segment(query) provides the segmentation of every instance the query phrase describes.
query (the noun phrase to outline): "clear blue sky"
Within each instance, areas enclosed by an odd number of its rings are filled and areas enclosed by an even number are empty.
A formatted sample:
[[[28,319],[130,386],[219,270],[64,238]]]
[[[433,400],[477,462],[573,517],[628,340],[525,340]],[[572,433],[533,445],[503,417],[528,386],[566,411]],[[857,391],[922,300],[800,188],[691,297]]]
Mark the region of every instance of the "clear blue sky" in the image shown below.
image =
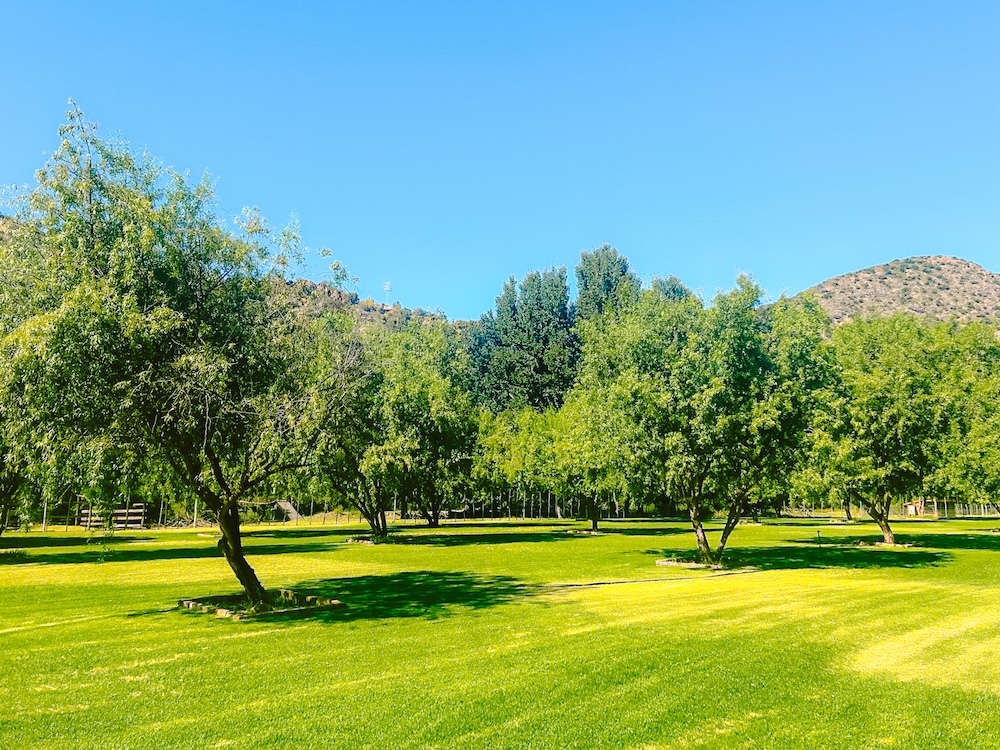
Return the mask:
[[[358,277],[360,294],[383,298],[382,283],[392,280],[392,299],[411,307],[440,308],[452,318],[474,317],[491,307],[506,277],[565,263],[571,271],[582,251],[609,242],[625,254],[642,278],[672,273],[708,294],[731,286],[738,271],[750,271],[771,295],[799,291],[831,276],[907,255],[955,254],[1000,272],[1000,2],[662,2],[640,3],[539,2],[85,3],[5,2],[0,26],[0,183],[29,183],[57,140],[69,96],[108,134],[120,134],[177,169],[212,173],[226,214],[256,204],[277,224],[296,212],[308,245],[328,248]],[[308,274],[321,278],[325,264],[317,259]]]

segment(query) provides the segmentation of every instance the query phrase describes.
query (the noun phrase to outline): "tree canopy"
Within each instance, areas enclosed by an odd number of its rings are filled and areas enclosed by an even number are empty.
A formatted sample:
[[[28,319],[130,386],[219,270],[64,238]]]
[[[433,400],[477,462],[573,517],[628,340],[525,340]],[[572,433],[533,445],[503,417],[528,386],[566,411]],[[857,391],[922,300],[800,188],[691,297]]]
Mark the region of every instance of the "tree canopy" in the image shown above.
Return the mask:
[[[212,187],[207,180],[194,183],[119,144],[99,139],[94,127],[72,112],[61,145],[38,175],[38,187],[25,199],[15,230],[0,256],[0,274],[13,281],[3,289],[4,379],[16,444],[22,456],[40,455],[52,466],[73,466],[81,483],[125,494],[150,462],[162,462],[217,516],[221,530],[220,549],[252,601],[263,606],[266,592],[244,557],[240,532],[240,503],[276,474],[302,466],[321,418],[312,408],[316,391],[343,388],[353,375],[348,368],[325,380],[313,378],[311,337],[304,335],[284,296],[278,293],[284,257],[297,249],[294,230],[275,237],[257,211],[245,211],[238,235],[229,231],[214,211]]]
[[[529,273],[518,286],[512,276],[506,283],[493,311],[484,314],[470,331],[469,352],[475,375],[473,388],[479,402],[497,413],[509,408],[517,409],[528,406],[539,410],[561,404],[565,393],[575,378],[579,347],[569,295],[566,268]]]
[[[296,226],[275,232],[256,210],[245,210],[235,229],[218,214],[210,181],[195,181],[107,139],[74,110],[61,132],[61,143],[0,230],[0,530],[43,503],[80,498],[107,511],[134,497],[195,498],[219,525],[221,552],[255,606],[267,607],[266,591],[244,555],[240,516],[257,497],[321,495],[359,509],[378,539],[389,534],[388,509],[437,525],[447,513],[482,508],[497,493],[549,493],[554,508],[575,506],[596,531],[602,511],[684,514],[690,521],[701,560],[718,564],[740,517],[817,496],[866,508],[888,543],[895,542],[889,519],[891,504],[927,495],[989,501],[1000,489],[1000,347],[995,329],[984,324],[930,323],[911,315],[852,320],[834,328],[811,296],[767,302],[748,276],[706,302],[670,275],[644,287],[619,251],[607,245],[583,253],[575,272],[578,294],[572,302],[565,267],[507,280],[493,310],[471,324],[450,324],[440,316],[354,308],[358,297],[333,285],[286,279],[289,262],[301,254]],[[714,549],[705,526],[716,515],[725,520]],[[350,278],[336,263],[337,281]]]

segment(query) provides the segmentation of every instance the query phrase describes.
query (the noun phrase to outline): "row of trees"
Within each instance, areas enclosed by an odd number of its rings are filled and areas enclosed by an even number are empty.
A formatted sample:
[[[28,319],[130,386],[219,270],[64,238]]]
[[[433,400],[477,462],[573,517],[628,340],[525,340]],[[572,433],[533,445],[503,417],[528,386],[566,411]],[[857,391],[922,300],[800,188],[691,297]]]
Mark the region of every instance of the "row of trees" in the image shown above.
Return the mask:
[[[582,354],[579,374],[560,408],[500,413],[480,439],[480,459],[508,484],[585,498],[596,528],[599,507],[614,503],[689,517],[703,561],[717,563],[739,518],[798,501],[819,500],[863,507],[880,527],[885,543],[895,543],[888,516],[891,502],[927,496],[990,503],[1000,489],[1000,345],[993,327],[930,322],[908,315],[854,321],[834,329],[814,301],[802,298],[761,305],[759,288],[743,277],[733,291],[720,294],[707,306],[692,295],[669,294],[660,284],[639,292],[636,303],[578,326]],[[703,523],[721,512],[726,520],[713,550]]]
[[[309,304],[285,273],[300,251],[296,229],[273,231],[256,211],[247,211],[234,232],[217,216],[209,183],[194,183],[119,144],[102,140],[80,115],[72,112],[61,143],[13,218],[0,226],[0,529],[15,505],[80,496],[111,506],[133,496],[195,498],[219,520],[221,551],[254,604],[266,607],[266,592],[242,552],[241,513],[274,497],[333,497],[356,506],[379,538],[387,534],[386,511],[397,505],[437,525],[444,511],[471,507],[503,492],[544,493],[558,511],[570,500],[596,525],[604,506],[687,515],[702,559],[717,562],[741,516],[800,497],[821,496],[863,504],[891,543],[888,502],[925,493],[956,497],[991,496],[998,487],[1000,348],[991,328],[927,323],[906,316],[850,323],[834,330],[813,300],[797,299],[763,305],[759,288],[746,277],[707,304],[671,276],[644,289],[624,258],[608,246],[583,254],[576,272],[578,295],[571,303],[565,269],[508,280],[494,310],[471,324],[454,324],[430,315],[395,324]],[[704,524],[721,510],[726,522],[713,547]]]
[[[20,198],[16,217],[0,221],[0,458],[0,530],[15,508],[80,496],[108,509],[130,498],[193,497],[219,522],[219,548],[254,605],[266,607],[267,593],[243,553],[240,514],[262,498],[317,493],[340,495],[358,506],[378,535],[387,533],[384,509],[400,498],[435,523],[468,482],[479,420],[470,395],[456,384],[468,381],[467,356],[457,333],[440,318],[421,318],[403,331],[379,325],[364,326],[346,310],[322,310],[304,301],[301,286],[286,281],[286,270],[301,253],[296,227],[273,231],[257,211],[247,210],[232,232],[216,212],[211,184],[195,183],[116,142],[102,140],[78,112],[71,112],[59,148],[37,175],[38,187]]]

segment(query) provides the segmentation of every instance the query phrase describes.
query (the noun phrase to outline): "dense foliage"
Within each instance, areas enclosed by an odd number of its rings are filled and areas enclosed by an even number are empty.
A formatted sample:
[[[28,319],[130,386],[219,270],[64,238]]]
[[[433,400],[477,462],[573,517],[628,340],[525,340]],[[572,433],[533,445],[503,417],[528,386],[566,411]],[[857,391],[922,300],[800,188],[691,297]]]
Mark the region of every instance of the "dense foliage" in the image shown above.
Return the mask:
[[[834,329],[811,296],[765,304],[760,290],[748,277],[706,302],[670,276],[643,288],[625,258],[608,245],[581,254],[572,301],[565,267],[507,280],[493,310],[472,323],[452,324],[434,315],[352,313],[352,295],[286,279],[287,262],[299,251],[295,228],[274,233],[256,211],[246,211],[235,234],[215,212],[211,184],[186,178],[97,135],[93,127],[73,112],[61,142],[13,219],[0,223],[0,528],[52,506],[70,515],[74,502],[108,510],[133,499],[187,506],[194,501],[221,528],[220,549],[253,602],[266,607],[266,592],[242,553],[241,518],[279,500],[357,507],[378,539],[389,534],[388,510],[438,523],[445,514],[573,514],[589,518],[595,531],[603,514],[683,514],[692,526],[702,561],[718,562],[739,519],[810,497],[863,506],[892,543],[890,503],[928,496],[986,501],[1000,491],[1000,346],[993,330],[983,324],[929,323],[911,315],[853,320]],[[726,518],[720,538],[710,545],[704,522],[721,512]]]

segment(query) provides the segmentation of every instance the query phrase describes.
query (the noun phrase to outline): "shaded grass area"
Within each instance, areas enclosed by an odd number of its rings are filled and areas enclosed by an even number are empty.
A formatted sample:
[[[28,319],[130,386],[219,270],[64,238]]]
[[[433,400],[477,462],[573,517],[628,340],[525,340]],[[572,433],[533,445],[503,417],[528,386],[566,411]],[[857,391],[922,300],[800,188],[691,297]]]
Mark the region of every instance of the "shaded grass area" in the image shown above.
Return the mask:
[[[83,550],[51,553],[42,555],[31,555],[30,560],[37,563],[52,564],[105,563],[113,562],[128,563],[138,563],[154,561],[186,560],[208,558],[218,558],[220,554],[215,543],[188,547],[173,547],[155,546],[148,548],[130,546],[127,542],[123,543],[116,541],[106,546],[102,543],[92,543]],[[255,555],[289,554],[329,550],[337,542],[312,541],[314,542],[292,542],[277,544],[261,544],[247,545],[248,554]]]
[[[539,593],[540,587],[526,584],[508,576],[488,578],[463,572],[408,571],[378,576],[372,575],[304,582],[296,586],[296,593],[339,599],[345,605],[341,607],[274,615],[261,618],[271,621],[310,619],[325,622],[347,622],[362,619],[380,619],[410,617],[433,619],[458,613],[463,608],[478,610],[509,603]]]
[[[772,547],[753,547],[728,549],[724,557],[726,567],[751,567],[766,570],[782,570],[836,568],[913,568],[945,565],[953,559],[953,555],[941,550],[887,548],[825,542],[816,542],[811,540]],[[665,548],[660,550],[648,550],[647,554],[662,558],[695,561],[696,557],[690,550]]]
[[[683,523],[613,523],[601,537],[565,533],[584,523],[460,523],[433,530],[410,524],[396,528],[399,544],[346,544],[361,528],[296,527],[249,529],[247,554],[267,585],[341,599],[346,606],[302,617],[236,623],[175,610],[176,599],[232,592],[235,584],[206,530],[118,535],[104,562],[95,562],[80,535],[4,535],[3,547],[29,550],[25,561],[3,566],[0,587],[0,746],[33,748],[132,747],[438,747],[735,748],[995,747],[1000,726],[1000,613],[994,605],[1000,587],[1000,541],[986,522],[899,523],[896,531],[912,548],[855,547],[855,540],[875,538],[873,525],[833,526],[823,520],[739,527],[731,540],[730,566],[754,565],[757,573],[734,575],[656,568],[656,556],[690,555],[693,543]]]
[[[502,532],[487,533],[485,532],[456,534],[447,532],[430,534],[408,535],[399,535],[391,536],[387,539],[387,543],[441,546],[494,545],[562,541],[566,541],[572,538],[565,530],[543,531],[527,531],[507,530]]]
[[[80,534],[74,531],[57,536],[53,534],[7,534],[0,538],[0,549],[21,548],[33,549],[40,548],[65,547],[77,547],[98,543],[99,538],[95,535]],[[142,540],[150,540],[156,538],[150,535],[139,536],[127,534],[115,534],[104,538],[107,544],[127,544]]]

